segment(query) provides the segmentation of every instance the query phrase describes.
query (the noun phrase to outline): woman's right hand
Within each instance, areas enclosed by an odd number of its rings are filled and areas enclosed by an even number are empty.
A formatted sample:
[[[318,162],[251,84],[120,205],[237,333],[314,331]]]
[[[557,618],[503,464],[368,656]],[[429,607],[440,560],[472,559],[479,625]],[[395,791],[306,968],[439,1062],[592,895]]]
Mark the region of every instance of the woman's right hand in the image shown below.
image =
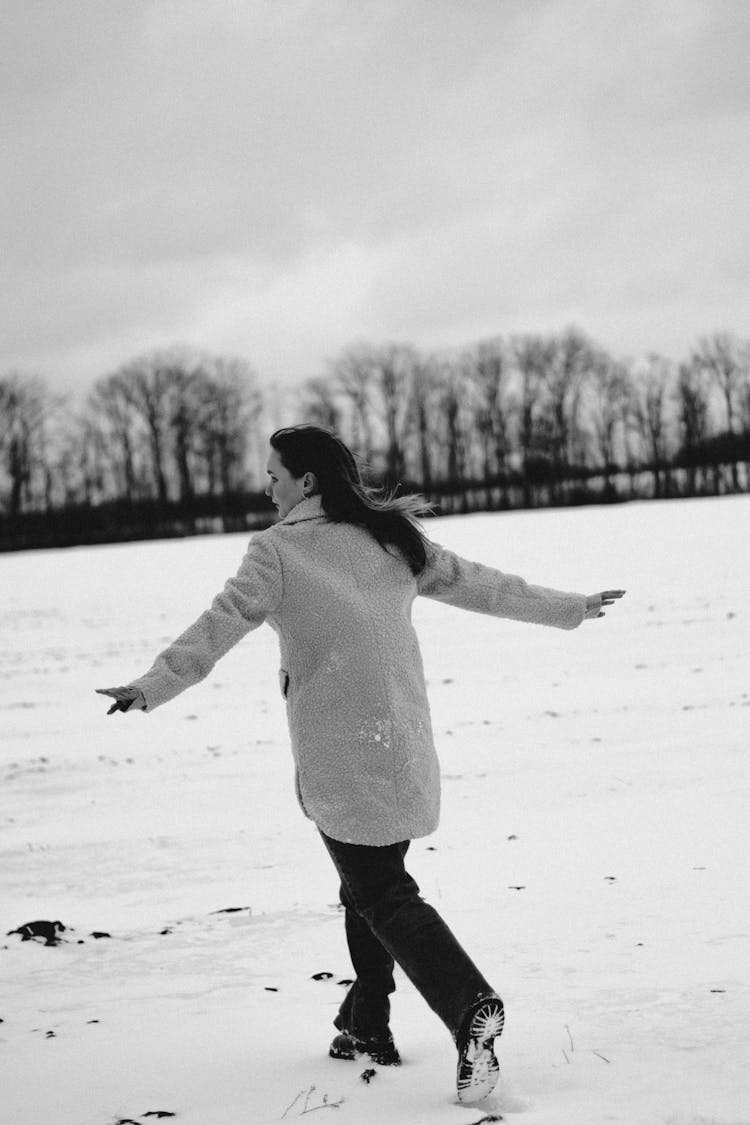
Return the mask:
[[[117,711],[125,711],[146,710],[146,702],[142,692],[138,689],[133,687],[116,687],[105,689],[95,689],[96,693],[108,696],[116,700],[106,714],[110,715]]]
[[[587,597],[585,619],[594,619],[603,617],[605,614],[602,607],[614,604],[614,601],[623,597],[626,591],[622,590],[608,590]]]

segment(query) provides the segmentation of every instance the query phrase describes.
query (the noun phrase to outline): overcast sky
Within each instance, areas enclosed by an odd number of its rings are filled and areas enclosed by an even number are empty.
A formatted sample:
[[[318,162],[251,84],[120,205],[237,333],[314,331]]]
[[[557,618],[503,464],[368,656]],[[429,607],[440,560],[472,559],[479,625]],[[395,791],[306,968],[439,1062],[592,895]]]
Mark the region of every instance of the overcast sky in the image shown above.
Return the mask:
[[[43,373],[54,387],[84,387],[135,354],[175,342],[246,357],[265,381],[294,382],[324,371],[327,359],[354,340],[409,341],[429,349],[457,345],[493,334],[578,325],[619,355],[656,351],[680,357],[702,333],[724,327],[750,337],[750,3],[743,0],[93,0],[4,0],[0,28],[0,116],[3,131],[0,368]]]

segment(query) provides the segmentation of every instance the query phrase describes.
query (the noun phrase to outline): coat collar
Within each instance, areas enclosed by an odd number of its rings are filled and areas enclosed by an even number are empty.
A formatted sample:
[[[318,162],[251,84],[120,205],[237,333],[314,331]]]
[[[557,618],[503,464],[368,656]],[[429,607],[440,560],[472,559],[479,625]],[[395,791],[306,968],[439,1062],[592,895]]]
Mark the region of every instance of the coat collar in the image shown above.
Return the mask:
[[[326,514],[322,507],[322,500],[320,494],[316,494],[312,496],[306,497],[291,509],[287,516],[279,522],[283,524],[290,524],[307,520],[325,517]]]

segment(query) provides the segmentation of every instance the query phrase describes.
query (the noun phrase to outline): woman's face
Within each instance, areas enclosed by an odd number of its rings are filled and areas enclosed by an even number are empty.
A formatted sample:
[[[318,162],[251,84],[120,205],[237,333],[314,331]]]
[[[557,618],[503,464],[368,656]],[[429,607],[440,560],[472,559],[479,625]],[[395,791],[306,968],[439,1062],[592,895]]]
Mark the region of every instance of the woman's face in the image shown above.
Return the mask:
[[[294,478],[288,470],[284,467],[276,450],[271,447],[267,463],[267,471],[269,478],[266,493],[272,500],[279,512],[279,516],[283,519],[304,497],[303,485],[307,474],[300,478]]]

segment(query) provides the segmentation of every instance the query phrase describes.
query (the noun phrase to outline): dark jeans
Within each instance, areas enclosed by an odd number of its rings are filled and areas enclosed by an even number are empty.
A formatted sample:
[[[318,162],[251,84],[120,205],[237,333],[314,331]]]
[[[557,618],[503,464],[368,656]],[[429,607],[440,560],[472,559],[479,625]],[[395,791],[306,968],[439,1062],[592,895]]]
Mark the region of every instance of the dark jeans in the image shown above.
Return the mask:
[[[478,999],[496,995],[435,909],[421,898],[418,885],[403,867],[410,840],[380,847],[348,844],[332,839],[320,832],[341,880],[340,899],[345,908],[346,937],[356,978],[347,993],[333,1024],[361,1039],[387,1034],[390,1011],[389,995],[395,991],[393,971],[395,961],[447,1027],[454,1039],[465,1011]]]

